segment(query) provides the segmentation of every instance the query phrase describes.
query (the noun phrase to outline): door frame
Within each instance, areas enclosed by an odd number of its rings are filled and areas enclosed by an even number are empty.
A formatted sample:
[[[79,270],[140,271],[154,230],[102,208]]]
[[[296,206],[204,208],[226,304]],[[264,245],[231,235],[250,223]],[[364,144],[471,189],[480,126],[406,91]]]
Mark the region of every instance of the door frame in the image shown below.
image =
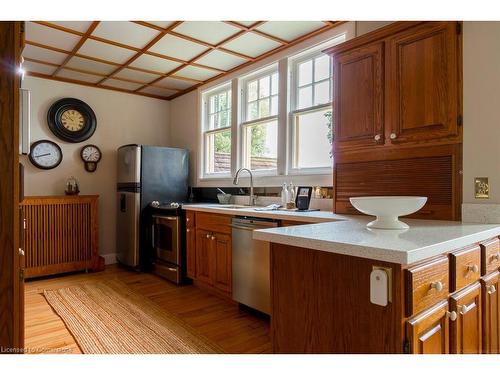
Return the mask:
[[[3,154],[0,160],[0,242],[2,246],[0,250],[0,344],[4,351],[20,352],[24,345],[24,305],[23,282],[20,278],[19,231],[19,134],[19,92],[21,76],[18,70],[22,50],[24,22],[0,22],[0,144]]]

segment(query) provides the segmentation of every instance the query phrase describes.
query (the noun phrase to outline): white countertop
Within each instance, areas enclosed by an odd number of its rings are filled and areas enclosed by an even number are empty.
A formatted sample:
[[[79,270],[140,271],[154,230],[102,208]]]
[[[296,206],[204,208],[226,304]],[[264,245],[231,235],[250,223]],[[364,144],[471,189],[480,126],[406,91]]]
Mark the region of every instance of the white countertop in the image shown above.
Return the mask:
[[[183,209],[232,215],[237,216],[250,216],[304,222],[308,222],[312,224],[259,230],[255,230],[253,235],[254,239],[328,252],[384,261],[405,265],[413,263],[500,235],[500,224],[487,224],[465,223],[453,221],[401,219],[410,225],[410,229],[402,231],[394,230],[368,229],[365,225],[374,218],[363,215],[338,215],[325,211],[300,212],[294,211],[255,211],[254,207],[233,209],[221,207],[217,204],[183,204]]]
[[[351,217],[350,220],[299,226],[285,227],[254,231],[254,238],[260,240],[340,254],[390,262],[404,265],[413,263],[500,235],[500,226],[496,224],[480,224],[449,221],[402,219],[410,225],[410,229],[401,231],[397,230],[367,229],[366,224],[374,218],[363,216]]]
[[[221,205],[215,204],[183,204],[182,208],[186,210],[190,210],[223,214],[238,216],[248,216],[266,218],[286,220],[313,223],[331,222],[333,221],[346,220],[353,216],[337,215],[331,212],[325,211],[318,211],[302,212],[291,210],[256,211],[255,207],[241,208],[234,209],[221,207]]]

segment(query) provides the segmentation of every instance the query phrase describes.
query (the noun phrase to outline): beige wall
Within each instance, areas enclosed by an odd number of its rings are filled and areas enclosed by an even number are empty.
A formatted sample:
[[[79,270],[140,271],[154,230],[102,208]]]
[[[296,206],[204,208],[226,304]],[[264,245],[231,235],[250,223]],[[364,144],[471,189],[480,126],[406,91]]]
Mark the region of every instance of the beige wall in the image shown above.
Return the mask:
[[[464,203],[500,203],[500,50],[497,45],[500,38],[500,22],[465,22],[463,29],[463,113],[464,117],[463,172]],[[474,177],[489,177],[490,187],[490,200],[478,200],[474,198]]]
[[[99,217],[100,254],[115,254],[116,150],[120,145],[131,143],[140,143],[164,146],[168,146],[169,134],[168,122],[170,103],[166,101],[78,85],[27,77],[22,86],[32,91],[31,124],[31,142],[46,138],[55,142],[63,149],[63,162],[55,169],[46,171],[35,168],[24,155],[20,160],[25,166],[25,195],[55,195],[64,194],[65,182],[71,176],[75,176],[79,182],[81,194],[100,194]],[[97,117],[97,130],[91,138],[81,143],[73,144],[60,140],[52,134],[47,125],[46,117],[48,109],[53,102],[64,97],[73,97],[84,101],[93,109]],[[95,173],[85,172],[80,156],[82,146],[89,143],[96,144],[104,154]]]

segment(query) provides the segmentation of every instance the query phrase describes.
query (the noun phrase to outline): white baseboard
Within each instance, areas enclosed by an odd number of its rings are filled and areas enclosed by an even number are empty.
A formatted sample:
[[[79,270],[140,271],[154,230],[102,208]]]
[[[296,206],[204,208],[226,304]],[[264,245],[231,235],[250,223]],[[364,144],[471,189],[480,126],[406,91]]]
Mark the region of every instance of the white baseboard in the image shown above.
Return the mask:
[[[100,254],[105,260],[105,265],[108,265],[117,263],[116,257],[116,253],[113,253],[109,254]]]

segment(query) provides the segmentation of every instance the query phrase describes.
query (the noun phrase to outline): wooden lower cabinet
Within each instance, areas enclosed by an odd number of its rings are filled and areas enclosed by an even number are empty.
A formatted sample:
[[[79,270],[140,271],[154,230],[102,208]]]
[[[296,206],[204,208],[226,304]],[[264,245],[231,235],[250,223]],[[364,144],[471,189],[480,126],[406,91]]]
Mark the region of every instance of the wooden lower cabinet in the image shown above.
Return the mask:
[[[488,354],[500,354],[500,283],[500,273],[496,271],[482,278],[481,282],[482,290],[482,318],[483,340],[483,353]]]
[[[454,294],[450,298],[450,306],[451,310],[456,312],[457,316],[456,320],[451,322],[450,327],[450,352],[457,354],[478,354],[482,353],[482,332],[481,293],[481,286],[479,281],[469,286]]]
[[[196,230],[193,228],[186,228],[186,260],[187,276],[193,280],[196,276]]]
[[[211,232],[204,230],[200,229],[196,229],[196,279],[213,286],[213,281],[212,260],[213,256],[211,255],[212,247]]]
[[[407,323],[407,335],[409,347],[409,352],[413,354],[449,354],[449,322],[448,301],[444,300],[425,311],[408,320]]]
[[[232,249],[231,236],[226,234],[214,233],[213,235],[212,244],[213,248],[212,250],[214,267],[213,272],[214,272],[213,277],[215,287],[225,292],[230,293],[232,289],[231,279],[232,269],[232,257],[231,259]]]

